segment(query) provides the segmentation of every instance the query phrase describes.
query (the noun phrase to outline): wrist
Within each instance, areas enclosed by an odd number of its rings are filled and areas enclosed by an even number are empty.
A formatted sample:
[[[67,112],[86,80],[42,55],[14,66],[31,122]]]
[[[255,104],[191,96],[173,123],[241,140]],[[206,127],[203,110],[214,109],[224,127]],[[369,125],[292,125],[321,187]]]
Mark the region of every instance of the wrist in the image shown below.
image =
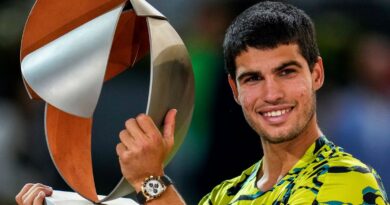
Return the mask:
[[[166,175],[162,175],[160,176],[150,176],[146,178],[143,182],[141,186],[141,190],[137,192],[136,198],[137,198],[138,203],[143,204],[144,204],[149,201],[160,197],[167,189],[172,183],[171,179],[167,176]]]
[[[141,190],[142,192],[142,186],[145,179],[145,177],[143,180],[131,183],[131,184],[133,187],[136,193],[140,192]]]
[[[129,178],[125,177],[128,182],[132,185],[136,192],[140,192],[143,185],[146,179],[150,177],[151,176],[163,176],[166,174],[162,171],[158,171],[160,172],[152,172],[143,174],[136,178]]]

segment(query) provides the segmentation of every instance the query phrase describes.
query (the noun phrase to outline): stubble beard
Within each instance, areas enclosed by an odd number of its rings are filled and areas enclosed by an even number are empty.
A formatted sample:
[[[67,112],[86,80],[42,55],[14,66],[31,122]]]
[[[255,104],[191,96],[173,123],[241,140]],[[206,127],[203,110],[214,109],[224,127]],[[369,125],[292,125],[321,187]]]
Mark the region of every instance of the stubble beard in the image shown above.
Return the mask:
[[[278,144],[293,140],[299,136],[306,130],[309,125],[310,121],[314,118],[314,115],[316,111],[316,97],[315,92],[313,92],[312,97],[312,103],[311,101],[310,107],[304,114],[304,120],[297,124],[292,130],[287,133],[282,133],[276,136],[272,136],[263,129],[262,128],[257,126],[249,120],[248,119],[246,115],[245,117],[246,119],[249,124],[256,132],[260,137],[262,141],[266,141],[272,144]]]

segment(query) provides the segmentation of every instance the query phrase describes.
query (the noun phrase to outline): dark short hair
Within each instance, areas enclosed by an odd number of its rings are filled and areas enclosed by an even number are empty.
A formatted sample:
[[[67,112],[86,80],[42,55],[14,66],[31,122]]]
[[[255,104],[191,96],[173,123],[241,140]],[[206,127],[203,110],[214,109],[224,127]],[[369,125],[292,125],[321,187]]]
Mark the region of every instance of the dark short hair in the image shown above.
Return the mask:
[[[249,47],[260,49],[273,49],[280,45],[285,45],[295,43],[299,46],[300,52],[307,62],[311,71],[313,66],[316,62],[319,55],[319,52],[315,37],[315,31],[313,22],[305,12],[291,5],[280,2],[271,2],[267,1],[258,3],[247,9],[234,19],[232,23],[227,30],[223,44],[225,65],[226,70],[234,79],[236,70],[235,58]]]

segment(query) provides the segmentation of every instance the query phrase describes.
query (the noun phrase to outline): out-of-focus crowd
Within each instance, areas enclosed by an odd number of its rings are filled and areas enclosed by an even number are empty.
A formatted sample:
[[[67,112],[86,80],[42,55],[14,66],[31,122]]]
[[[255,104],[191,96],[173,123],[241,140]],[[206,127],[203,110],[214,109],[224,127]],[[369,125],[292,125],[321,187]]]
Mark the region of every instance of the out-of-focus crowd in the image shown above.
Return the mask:
[[[364,162],[374,167],[381,176],[386,189],[390,189],[390,85],[390,1],[384,0],[369,1],[363,0],[320,0],[316,1],[292,0],[289,2],[305,10],[313,19],[316,25],[318,42],[324,62],[326,75],[325,86],[318,93],[317,104],[319,123],[327,137]],[[222,50],[221,46],[225,30],[235,15],[257,1],[223,0],[201,0],[197,1],[177,0],[152,0],[148,1],[166,15],[181,36],[189,50],[193,65],[196,84],[196,98],[194,115],[188,135],[180,150],[166,169],[167,174],[174,180],[177,187],[189,204],[194,204],[215,185],[222,180],[236,176],[243,170],[261,158],[262,154],[258,136],[249,128],[231,95],[223,68]],[[20,41],[24,24],[34,1],[30,0],[21,1],[3,0],[0,4],[0,195],[0,204],[13,204],[14,197],[23,184],[29,182],[42,182],[61,190],[70,190],[59,176],[51,161],[46,145],[44,133],[44,103],[31,101],[24,89],[20,71],[19,54]],[[135,67],[104,85],[102,95],[94,117],[93,140],[93,155],[95,170],[95,178],[99,193],[106,194],[114,187],[120,176],[115,154],[115,146],[118,141],[117,135],[122,128],[124,120],[145,111],[148,88],[148,59],[146,58]]]

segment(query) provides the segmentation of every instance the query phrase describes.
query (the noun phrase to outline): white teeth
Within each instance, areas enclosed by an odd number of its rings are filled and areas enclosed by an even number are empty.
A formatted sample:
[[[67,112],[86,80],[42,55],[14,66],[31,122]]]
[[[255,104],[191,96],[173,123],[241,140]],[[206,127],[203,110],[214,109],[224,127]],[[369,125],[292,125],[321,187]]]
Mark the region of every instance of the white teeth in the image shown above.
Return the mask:
[[[291,110],[289,109],[284,109],[282,110],[272,111],[264,113],[263,114],[264,116],[269,117],[277,117],[287,113]]]

